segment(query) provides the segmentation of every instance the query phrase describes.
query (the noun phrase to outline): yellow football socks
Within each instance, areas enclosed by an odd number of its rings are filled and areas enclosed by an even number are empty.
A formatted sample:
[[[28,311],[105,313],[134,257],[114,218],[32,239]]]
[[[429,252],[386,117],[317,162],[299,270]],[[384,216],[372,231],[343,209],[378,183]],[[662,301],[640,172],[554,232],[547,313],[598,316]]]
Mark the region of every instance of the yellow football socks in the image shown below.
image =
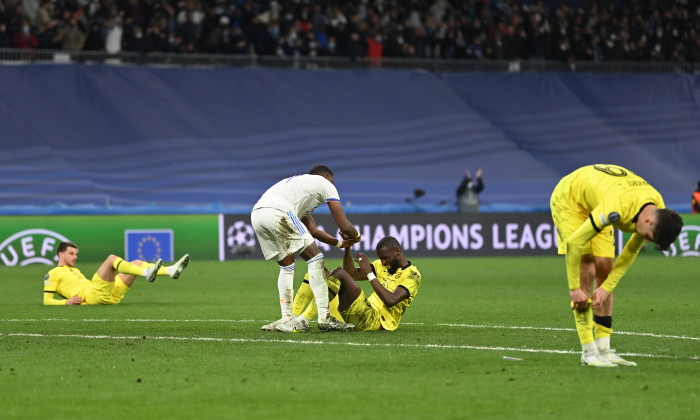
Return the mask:
[[[294,315],[299,316],[313,299],[313,292],[308,282],[308,273],[307,273],[304,280],[301,284],[294,298],[292,309]]]
[[[591,305],[591,301],[589,298],[589,303],[586,309],[582,311],[574,310],[572,311],[574,315],[577,330],[581,344],[585,344],[594,342],[593,329],[593,310]]]
[[[148,267],[144,265],[140,266],[130,263],[119,257],[117,257],[113,263],[113,268],[119,272],[125,274],[129,274],[137,276],[143,276],[144,269]]]
[[[294,314],[298,315],[297,310],[302,314],[302,309],[307,308],[303,311],[303,315],[309,322],[316,317],[318,312],[316,304],[309,284],[305,280],[301,285],[294,300]],[[329,308],[331,315],[341,322],[344,322],[342,316],[338,310],[339,300],[337,297],[337,293],[340,287],[340,282],[332,276],[328,276],[326,279],[329,291]]]

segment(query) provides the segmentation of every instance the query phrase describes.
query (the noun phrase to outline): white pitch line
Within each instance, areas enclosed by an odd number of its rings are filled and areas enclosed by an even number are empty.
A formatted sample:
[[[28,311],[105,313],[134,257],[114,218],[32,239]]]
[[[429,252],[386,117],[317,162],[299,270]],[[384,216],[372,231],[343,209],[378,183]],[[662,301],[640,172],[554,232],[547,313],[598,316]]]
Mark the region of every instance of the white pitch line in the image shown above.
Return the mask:
[[[471,328],[502,329],[511,329],[534,330],[561,331],[568,331],[566,332],[576,331],[576,329],[570,328],[539,327],[529,326],[514,326],[492,325],[464,324],[437,323],[438,326],[461,327]],[[689,340],[700,341],[700,337],[679,336],[671,335],[666,335],[650,333],[618,331],[615,329],[614,334],[627,335],[642,336],[658,338],[665,338]]]
[[[9,333],[5,336],[13,337],[56,338],[106,339],[123,340],[141,340],[145,339],[152,340],[191,341],[241,343],[274,343],[316,345],[343,345],[365,347],[390,347],[413,348],[455,349],[482,350],[490,351],[559,354],[580,354],[579,350],[540,349],[508,347],[497,347],[465,345],[421,344],[389,343],[330,342],[315,340],[268,339],[230,338],[206,337],[149,336],[120,336],[98,335],[60,334],[20,333]],[[700,356],[678,356],[630,353],[620,353],[620,355],[638,357],[672,359],[681,359],[700,360]]]
[[[234,319],[80,319],[58,318],[48,318],[44,319],[0,319],[0,322],[45,322],[49,321],[68,322],[74,321],[85,322],[181,322],[185,323],[196,322],[217,322],[240,323],[270,322],[270,320]],[[529,326],[481,325],[483,324],[437,323],[436,326],[458,327],[465,328],[500,329],[527,330],[559,331],[570,332],[576,332],[574,328],[541,327]],[[685,340],[700,341],[700,337],[696,337],[637,332],[619,331],[615,330],[614,334],[624,335]],[[401,325],[427,325],[424,323],[406,322]]]

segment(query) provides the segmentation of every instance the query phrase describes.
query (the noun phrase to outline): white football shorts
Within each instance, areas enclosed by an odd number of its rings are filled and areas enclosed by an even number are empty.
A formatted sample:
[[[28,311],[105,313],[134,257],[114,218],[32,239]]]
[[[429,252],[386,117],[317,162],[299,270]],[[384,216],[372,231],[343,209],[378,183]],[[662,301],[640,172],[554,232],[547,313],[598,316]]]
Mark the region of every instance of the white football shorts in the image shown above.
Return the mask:
[[[305,226],[293,212],[286,212],[272,208],[259,208],[253,210],[251,214],[251,223],[254,229],[266,261],[275,258],[278,262],[288,255],[297,253],[302,251],[315,241]]]

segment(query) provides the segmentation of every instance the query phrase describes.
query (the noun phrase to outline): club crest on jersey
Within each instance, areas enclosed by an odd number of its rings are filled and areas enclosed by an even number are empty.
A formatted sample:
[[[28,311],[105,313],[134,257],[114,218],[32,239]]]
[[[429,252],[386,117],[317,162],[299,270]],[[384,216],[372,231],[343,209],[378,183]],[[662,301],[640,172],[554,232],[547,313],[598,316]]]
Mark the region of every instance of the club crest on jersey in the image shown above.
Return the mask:
[[[620,214],[617,212],[610,212],[606,218],[605,214],[600,214],[599,219],[601,223],[602,226],[606,226],[619,221],[621,218]]]
[[[18,232],[5,239],[0,244],[0,262],[7,266],[24,266],[37,263],[49,265],[53,265],[57,261],[56,248],[60,242],[68,241],[70,240],[58,233],[45,229],[29,229]]]

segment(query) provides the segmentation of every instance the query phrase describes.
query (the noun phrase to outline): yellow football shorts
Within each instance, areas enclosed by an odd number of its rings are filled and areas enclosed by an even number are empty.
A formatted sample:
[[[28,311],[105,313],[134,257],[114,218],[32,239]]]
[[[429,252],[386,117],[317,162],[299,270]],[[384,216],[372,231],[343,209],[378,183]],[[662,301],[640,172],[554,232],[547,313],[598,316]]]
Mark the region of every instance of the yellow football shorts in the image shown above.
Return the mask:
[[[569,177],[564,177],[555,188],[551,198],[550,204],[552,216],[558,235],[558,254],[562,255],[566,254],[567,240],[583,223],[591,223],[589,219],[589,213],[577,203],[573,201],[569,192]],[[613,227],[610,225],[603,228],[583,249],[582,255],[590,254],[597,257],[602,257],[615,258],[615,252]]]
[[[381,315],[368,302],[364,291],[362,291],[358,297],[351,305],[348,309],[340,312],[343,318],[346,323],[351,323],[355,325],[355,331],[377,331],[382,328],[380,320]]]
[[[83,305],[116,304],[120,302],[129,288],[121,279],[119,275],[115,276],[115,282],[108,282],[104,280],[96,273],[93,276],[89,287],[85,290],[83,298]]]

